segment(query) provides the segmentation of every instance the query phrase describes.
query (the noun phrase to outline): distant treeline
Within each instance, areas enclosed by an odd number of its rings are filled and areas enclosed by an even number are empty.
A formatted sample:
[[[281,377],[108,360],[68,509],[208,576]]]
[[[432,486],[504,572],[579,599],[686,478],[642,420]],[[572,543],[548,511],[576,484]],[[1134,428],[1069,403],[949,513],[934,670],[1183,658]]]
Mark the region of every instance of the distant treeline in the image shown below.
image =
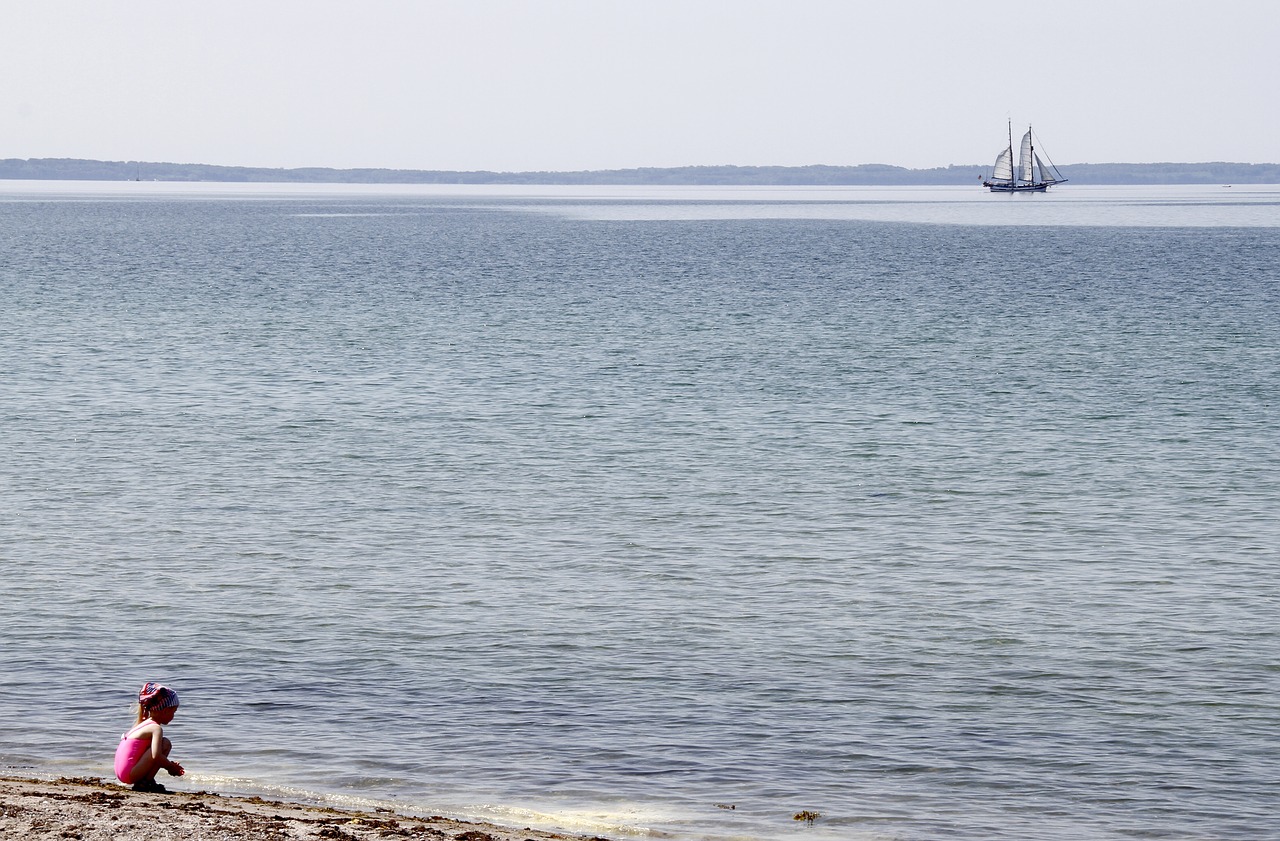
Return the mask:
[[[700,166],[559,172],[519,172],[304,168],[294,169],[48,158],[0,160],[0,179],[119,181],[352,183],[366,184],[721,185],[857,186],[974,185],[990,172],[983,165],[956,165],[918,170],[874,163],[854,166]],[[1058,167],[1064,177],[1078,184],[1280,184],[1280,164],[1213,163],[1075,164]]]

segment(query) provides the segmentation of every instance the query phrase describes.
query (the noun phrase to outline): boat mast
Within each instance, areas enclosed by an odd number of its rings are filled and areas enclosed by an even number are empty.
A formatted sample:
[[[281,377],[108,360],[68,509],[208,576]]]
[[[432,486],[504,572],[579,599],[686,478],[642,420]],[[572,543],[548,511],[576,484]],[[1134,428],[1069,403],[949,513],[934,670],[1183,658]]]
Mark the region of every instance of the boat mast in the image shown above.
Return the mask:
[[[1009,159],[1011,174],[1010,185],[1016,187],[1017,179],[1016,171],[1014,169],[1014,164],[1011,127],[1011,116],[1008,120],[1009,145],[1008,147],[1010,159]]]

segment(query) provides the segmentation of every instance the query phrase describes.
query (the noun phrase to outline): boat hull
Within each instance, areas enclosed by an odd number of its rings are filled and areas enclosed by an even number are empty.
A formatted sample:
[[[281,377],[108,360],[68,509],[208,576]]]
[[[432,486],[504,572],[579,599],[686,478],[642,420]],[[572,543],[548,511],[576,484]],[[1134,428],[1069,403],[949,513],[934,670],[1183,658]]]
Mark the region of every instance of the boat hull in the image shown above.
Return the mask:
[[[986,187],[992,192],[1012,193],[1029,192],[1046,192],[1050,185],[1047,183],[1041,183],[1010,185],[986,182],[982,185]]]

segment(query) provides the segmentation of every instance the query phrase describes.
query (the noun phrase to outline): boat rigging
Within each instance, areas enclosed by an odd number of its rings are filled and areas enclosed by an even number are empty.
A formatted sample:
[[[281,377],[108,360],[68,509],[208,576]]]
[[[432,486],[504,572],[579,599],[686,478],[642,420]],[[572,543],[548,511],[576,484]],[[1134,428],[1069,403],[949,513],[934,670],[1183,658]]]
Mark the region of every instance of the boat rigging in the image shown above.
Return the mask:
[[[1022,139],[1017,170],[1013,166],[1013,149],[1011,119],[1009,125],[1009,145],[998,154],[990,177],[982,184],[992,192],[1045,192],[1049,186],[1066,182],[1043,150],[1036,150],[1030,125]]]

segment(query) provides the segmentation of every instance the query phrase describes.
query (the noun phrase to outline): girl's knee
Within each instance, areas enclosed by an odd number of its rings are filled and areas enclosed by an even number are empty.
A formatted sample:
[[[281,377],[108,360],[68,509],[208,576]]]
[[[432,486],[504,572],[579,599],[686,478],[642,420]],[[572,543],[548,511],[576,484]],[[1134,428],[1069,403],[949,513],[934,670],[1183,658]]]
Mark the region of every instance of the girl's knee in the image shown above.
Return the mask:
[[[163,737],[161,743],[161,756],[167,756],[170,752],[172,745],[170,740],[166,737]]]

